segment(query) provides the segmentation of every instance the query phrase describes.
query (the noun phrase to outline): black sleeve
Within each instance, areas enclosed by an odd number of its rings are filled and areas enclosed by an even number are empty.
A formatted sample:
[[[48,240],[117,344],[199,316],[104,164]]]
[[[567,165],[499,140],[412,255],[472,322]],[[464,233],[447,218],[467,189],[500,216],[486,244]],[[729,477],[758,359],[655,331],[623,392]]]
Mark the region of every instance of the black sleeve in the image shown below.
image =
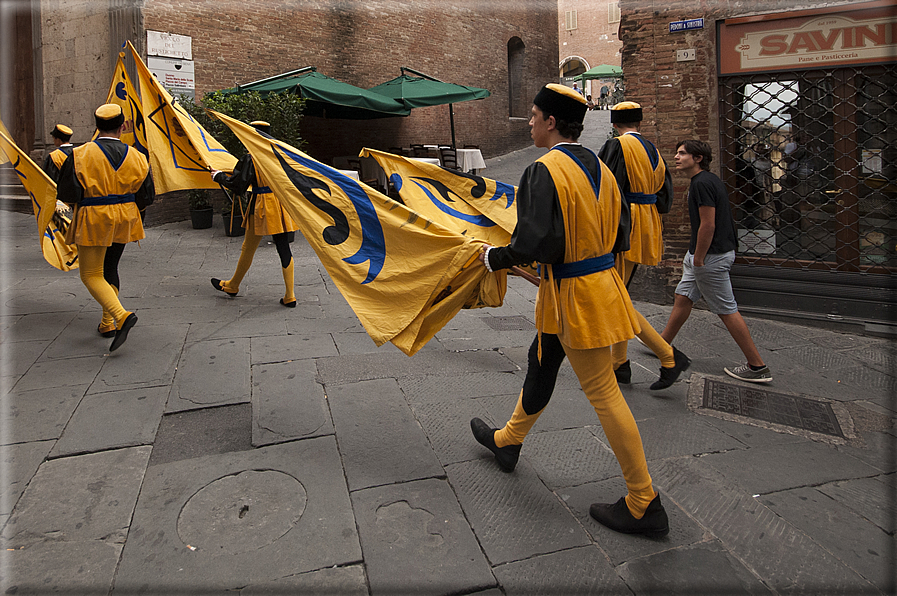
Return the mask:
[[[672,179],[670,170],[665,161],[664,162],[666,171],[663,186],[657,193],[657,197],[656,206],[658,213],[663,214],[669,213],[670,209],[671,209],[674,196]],[[663,160],[662,156],[660,159]]]
[[[494,249],[489,252],[489,265],[494,270],[502,269],[521,264],[537,261],[541,263],[558,263],[563,262],[565,251],[565,236],[563,216],[555,186],[547,167],[538,162],[529,166],[524,173],[518,186],[517,197],[518,222],[508,246]]]
[[[135,195],[135,201],[138,206],[145,205],[143,206],[150,205],[154,202],[155,196],[154,182],[151,169],[149,170],[140,188]]]
[[[59,175],[59,170],[53,161],[51,157],[50,153],[48,153],[44,160],[42,165],[42,169],[54,182],[58,183]]]
[[[599,159],[606,164],[613,174],[621,193],[626,193],[629,189],[629,182],[622,145],[618,139],[614,138],[608,140],[602,147],[598,154]]]
[[[72,205],[80,203],[83,193],[83,189],[77,179],[74,166],[74,158],[72,153],[66,159],[60,169],[59,176],[57,183],[57,199],[68,204]]]
[[[255,171],[253,162],[250,154],[244,154],[240,159],[235,166],[231,175],[221,172],[214,178],[215,182],[219,183],[238,194],[244,194],[250,185],[254,185],[255,179]]]

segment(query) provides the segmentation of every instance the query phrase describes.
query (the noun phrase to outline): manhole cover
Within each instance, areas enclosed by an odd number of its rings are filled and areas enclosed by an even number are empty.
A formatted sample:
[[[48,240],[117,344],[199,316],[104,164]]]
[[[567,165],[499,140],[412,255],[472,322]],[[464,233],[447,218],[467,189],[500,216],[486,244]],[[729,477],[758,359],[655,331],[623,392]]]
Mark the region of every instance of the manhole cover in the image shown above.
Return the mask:
[[[198,491],[185,504],[179,516],[177,526],[178,535],[185,544],[214,553],[238,554],[259,549],[276,541],[292,529],[298,522],[306,506],[307,494],[303,486],[296,478],[278,471],[247,471],[215,480]]]
[[[535,325],[523,316],[509,316],[505,317],[484,317],[480,318],[489,326],[496,331],[507,331],[528,330],[535,329]]]
[[[830,404],[801,397],[771,392],[752,387],[745,387],[706,379],[704,389],[702,406],[705,408],[823,434],[844,438],[841,426]]]

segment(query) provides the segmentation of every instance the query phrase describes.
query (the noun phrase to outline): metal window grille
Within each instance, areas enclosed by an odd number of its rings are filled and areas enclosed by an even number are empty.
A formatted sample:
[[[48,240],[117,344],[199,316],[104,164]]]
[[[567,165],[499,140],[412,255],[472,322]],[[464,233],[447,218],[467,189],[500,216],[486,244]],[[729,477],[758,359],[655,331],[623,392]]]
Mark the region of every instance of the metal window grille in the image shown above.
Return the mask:
[[[739,240],[738,253],[740,262],[760,266],[793,267],[816,270],[897,273],[897,100],[897,66],[892,65],[720,77],[721,163],[723,177],[729,190]]]

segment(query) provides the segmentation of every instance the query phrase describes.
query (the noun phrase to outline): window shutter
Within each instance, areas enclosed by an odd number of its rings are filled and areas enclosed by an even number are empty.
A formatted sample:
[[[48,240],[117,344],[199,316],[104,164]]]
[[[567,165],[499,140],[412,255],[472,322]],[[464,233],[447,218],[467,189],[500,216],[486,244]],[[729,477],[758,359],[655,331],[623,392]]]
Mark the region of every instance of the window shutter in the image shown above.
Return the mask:
[[[621,14],[619,6],[619,2],[612,2],[608,4],[608,23],[615,23],[620,22],[621,18]]]
[[[565,27],[567,31],[573,30],[577,29],[577,13],[576,9],[571,11],[565,11]]]

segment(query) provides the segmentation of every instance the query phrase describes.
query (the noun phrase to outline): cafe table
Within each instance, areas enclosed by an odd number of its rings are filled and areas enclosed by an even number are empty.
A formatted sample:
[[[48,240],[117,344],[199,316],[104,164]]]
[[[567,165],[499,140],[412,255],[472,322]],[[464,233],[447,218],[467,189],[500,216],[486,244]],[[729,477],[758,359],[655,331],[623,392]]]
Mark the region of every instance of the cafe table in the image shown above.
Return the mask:
[[[479,149],[457,149],[456,151],[458,167],[463,172],[467,172],[474,171],[486,168],[485,162],[481,152]]]

